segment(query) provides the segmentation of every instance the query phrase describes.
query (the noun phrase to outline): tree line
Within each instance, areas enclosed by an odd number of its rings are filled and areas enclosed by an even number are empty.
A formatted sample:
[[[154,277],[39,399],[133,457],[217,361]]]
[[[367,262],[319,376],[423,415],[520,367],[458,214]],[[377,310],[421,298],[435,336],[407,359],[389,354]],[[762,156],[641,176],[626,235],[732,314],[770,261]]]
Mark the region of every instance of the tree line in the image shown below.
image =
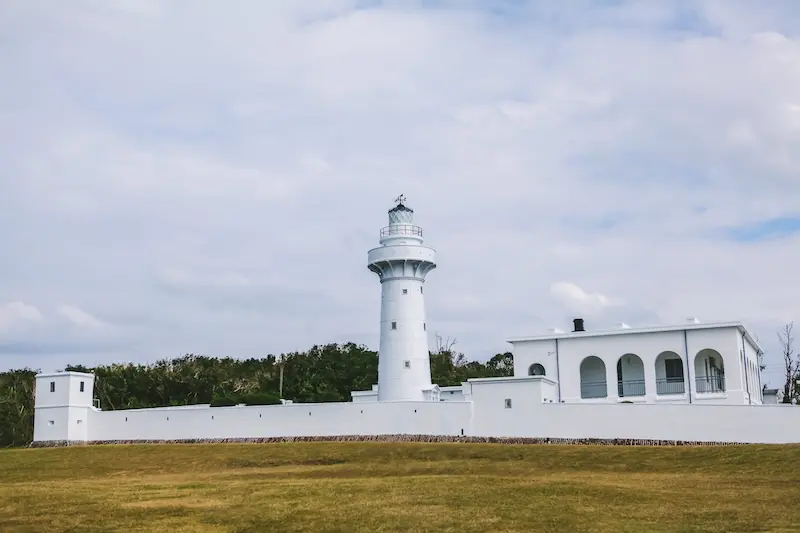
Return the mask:
[[[252,405],[279,403],[281,397],[299,403],[350,401],[350,392],[354,390],[368,390],[377,382],[378,366],[378,353],[352,343],[315,346],[307,351],[247,359],[222,358],[191,354],[146,365],[133,363],[104,365],[91,368],[80,365],[68,365],[63,370],[92,372],[96,375],[94,395],[103,410],[127,409],[195,404],[232,405],[243,403]],[[34,390],[36,371],[28,368],[0,373],[0,447],[23,446],[31,442],[33,434]],[[437,335],[437,348],[430,353],[432,381],[442,386],[457,385],[470,378],[513,375],[513,360],[510,352],[496,355],[486,362],[467,361],[464,355],[453,350],[455,341],[443,341]]]

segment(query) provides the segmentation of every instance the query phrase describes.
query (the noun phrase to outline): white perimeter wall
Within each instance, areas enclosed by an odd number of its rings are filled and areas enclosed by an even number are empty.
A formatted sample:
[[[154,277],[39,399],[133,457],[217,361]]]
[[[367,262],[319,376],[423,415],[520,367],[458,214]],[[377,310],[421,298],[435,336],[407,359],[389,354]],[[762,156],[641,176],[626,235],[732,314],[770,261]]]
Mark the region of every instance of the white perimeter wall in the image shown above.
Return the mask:
[[[554,438],[645,439],[717,442],[766,443],[800,443],[800,407],[784,405],[641,404],[574,404],[542,403],[543,392],[539,389],[548,385],[543,381],[530,381],[525,384],[506,387],[499,384],[472,384],[473,415],[471,436]],[[505,408],[507,398],[512,399],[512,408]]]
[[[548,378],[529,378],[521,380],[473,380],[468,383],[470,402],[404,402],[336,403],[211,408],[206,406],[110,411],[70,408],[36,408],[36,440],[85,440],[94,441],[206,439],[406,434],[494,437],[512,437],[583,439],[643,439],[712,442],[769,443],[800,443],[800,407],[788,405],[633,404],[574,404],[542,403],[555,395],[554,385]],[[55,426],[46,426],[48,417],[57,421]],[[86,425],[76,422],[86,414]]]
[[[291,436],[323,436],[391,434],[468,435],[472,404],[468,402],[378,402],[372,403],[334,403],[183,409],[166,408],[91,412],[88,440],[158,440],[191,439],[257,438]]]

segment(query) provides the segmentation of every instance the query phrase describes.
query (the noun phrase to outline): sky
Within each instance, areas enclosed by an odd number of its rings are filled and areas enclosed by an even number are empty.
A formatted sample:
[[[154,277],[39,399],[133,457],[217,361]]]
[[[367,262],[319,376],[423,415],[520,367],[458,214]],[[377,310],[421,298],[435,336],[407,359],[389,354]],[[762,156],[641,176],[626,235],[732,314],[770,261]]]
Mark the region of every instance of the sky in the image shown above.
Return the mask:
[[[0,370],[25,367],[51,371],[69,364],[146,363],[187,353],[256,358],[333,342],[354,342],[378,349],[380,282],[366,267],[366,252],[375,246],[395,197],[404,193],[439,260],[425,288],[429,334],[452,339],[468,359],[482,360],[510,348],[505,338],[570,328],[572,317],[584,317],[587,329],[604,329],[621,320],[632,326],[684,323],[689,316],[708,322],[743,320],[766,349],[765,382],[780,385],[782,369],[776,334],[781,325],[800,316],[800,1],[682,1],[316,0],[311,2],[120,0],[4,0],[0,10]]]

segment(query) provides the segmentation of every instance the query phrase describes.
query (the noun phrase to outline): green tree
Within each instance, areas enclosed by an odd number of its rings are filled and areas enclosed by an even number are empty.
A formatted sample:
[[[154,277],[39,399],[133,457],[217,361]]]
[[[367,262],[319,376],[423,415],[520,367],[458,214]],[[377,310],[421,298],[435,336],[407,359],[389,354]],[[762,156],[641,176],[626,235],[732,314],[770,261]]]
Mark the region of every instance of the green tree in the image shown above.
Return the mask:
[[[0,373],[0,446],[5,447],[26,445],[32,440],[33,430],[33,413],[35,377],[37,371],[25,368],[20,370],[12,370],[8,372]]]

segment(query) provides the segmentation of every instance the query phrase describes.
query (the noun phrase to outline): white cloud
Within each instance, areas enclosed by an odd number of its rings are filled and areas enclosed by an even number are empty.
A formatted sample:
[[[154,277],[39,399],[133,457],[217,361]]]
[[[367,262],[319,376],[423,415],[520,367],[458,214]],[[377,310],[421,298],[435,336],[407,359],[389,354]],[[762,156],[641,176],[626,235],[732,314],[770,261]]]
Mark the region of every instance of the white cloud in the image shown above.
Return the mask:
[[[37,307],[19,301],[15,301],[0,305],[0,333],[7,333],[19,327],[23,327],[32,323],[37,323],[43,320],[43,316]]]
[[[58,302],[77,302],[115,328],[62,328],[60,321],[39,321],[25,348],[5,347],[0,366],[13,366],[30,352],[50,366],[71,342],[71,358],[142,360],[194,351],[239,357],[297,349],[332,340],[353,340],[377,347],[379,286],[364,264],[393,197],[405,192],[441,262],[426,287],[430,329],[455,338],[470,358],[506,350],[505,336],[567,325],[568,313],[596,313],[588,327],[609,320],[674,322],[695,314],[708,320],[741,319],[756,325],[763,340],[797,311],[790,294],[800,262],[800,236],[766,242],[736,242],[725,238],[725,229],[798,214],[800,149],[795,108],[800,90],[800,7],[796,2],[744,3],[705,1],[686,6],[672,3],[517,2],[488,9],[485,3],[443,1],[436,10],[419,3],[386,3],[359,10],[357,0],[314,2],[82,2],[4,2],[0,8],[0,31],[5,37],[0,109],[6,127],[0,131],[0,246],[11,260],[0,263],[0,301],[19,299],[53,307]]]
[[[105,327],[106,325],[103,321],[84,311],[76,307],[68,305],[61,305],[57,308],[57,312],[68,319],[74,324],[83,327],[96,329]]]
[[[611,305],[611,302],[608,297],[600,293],[589,293],[580,287],[572,283],[560,281],[550,285],[550,292],[556,301],[572,312],[593,314]]]

